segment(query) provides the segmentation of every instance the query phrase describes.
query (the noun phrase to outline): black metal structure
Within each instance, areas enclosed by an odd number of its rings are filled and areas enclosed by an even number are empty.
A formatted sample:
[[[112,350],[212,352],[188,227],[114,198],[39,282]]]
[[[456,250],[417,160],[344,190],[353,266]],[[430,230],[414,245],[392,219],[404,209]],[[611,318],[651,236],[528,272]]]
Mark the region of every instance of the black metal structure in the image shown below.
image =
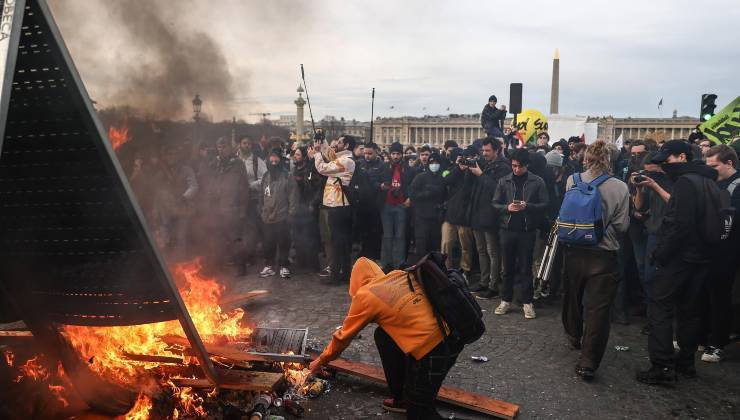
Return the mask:
[[[0,291],[15,307],[19,318],[31,316],[42,322],[92,326],[115,326],[148,323],[178,319],[199,358],[207,376],[216,384],[216,373],[167,268],[147,229],[141,212],[45,1],[41,0],[0,0],[2,14],[14,7],[12,25],[0,25],[0,54],[6,54],[3,43],[7,42],[7,56],[0,100]],[[4,38],[7,27],[11,28],[8,39]]]

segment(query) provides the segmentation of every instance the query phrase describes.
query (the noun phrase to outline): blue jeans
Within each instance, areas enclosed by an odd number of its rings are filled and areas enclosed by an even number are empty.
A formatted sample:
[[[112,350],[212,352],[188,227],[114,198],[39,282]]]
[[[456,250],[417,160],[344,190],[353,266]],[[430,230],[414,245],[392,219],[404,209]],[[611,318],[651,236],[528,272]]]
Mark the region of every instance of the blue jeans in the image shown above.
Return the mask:
[[[642,231],[642,235],[633,235],[632,240],[633,247],[639,278],[642,284],[645,297],[645,303],[649,303],[650,291],[652,280],[655,275],[655,265],[651,262],[652,258],[652,254],[656,247],[657,243],[657,238],[655,234],[650,234]]]
[[[384,205],[381,215],[383,231],[383,237],[381,253],[381,262],[384,268],[388,266],[395,268],[399,268],[404,264],[406,257],[406,243],[405,239],[406,233],[406,208],[401,204],[399,205]]]

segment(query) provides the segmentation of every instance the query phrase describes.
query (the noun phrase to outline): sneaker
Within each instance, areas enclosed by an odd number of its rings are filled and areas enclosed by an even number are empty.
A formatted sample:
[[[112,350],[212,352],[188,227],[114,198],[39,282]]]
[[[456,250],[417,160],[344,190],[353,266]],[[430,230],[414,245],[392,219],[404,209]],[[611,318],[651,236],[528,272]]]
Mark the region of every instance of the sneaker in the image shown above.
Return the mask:
[[[408,404],[406,400],[402,400],[398,401],[392,398],[384,399],[382,405],[384,409],[390,412],[403,413],[407,413]]]
[[[488,287],[480,283],[477,283],[476,285],[470,288],[470,292],[472,293],[476,293],[483,292],[488,290]]]
[[[640,382],[651,385],[661,385],[674,386],[676,382],[676,372],[670,368],[653,365],[649,370],[637,372],[636,379]]]
[[[260,277],[270,277],[275,275],[276,274],[272,267],[268,266],[267,266],[263,268],[263,270],[259,273]]]
[[[549,297],[551,292],[550,289],[550,284],[548,283],[546,283],[541,286],[541,291],[540,289],[539,293],[542,298],[547,298]]]
[[[723,356],[723,350],[719,348],[711,346],[708,346],[705,350],[700,359],[705,362],[716,363],[721,361]]]
[[[499,294],[493,290],[487,289],[488,290],[478,293],[475,294],[475,297],[479,299],[489,300],[499,296]]]
[[[502,315],[508,313],[508,312],[510,308],[510,302],[502,301],[501,302],[494,312],[497,315]]]
[[[286,267],[282,267],[280,270],[280,277],[283,278],[289,278],[291,277],[291,273],[289,269]]]
[[[529,303],[531,304],[523,304],[523,310],[525,318],[526,319],[535,319],[536,315],[533,304]]]
[[[677,341],[675,340],[673,340],[673,346],[675,351],[680,351],[680,347]]]
[[[331,270],[330,266],[328,266],[318,273],[320,277],[330,277],[331,275]]]

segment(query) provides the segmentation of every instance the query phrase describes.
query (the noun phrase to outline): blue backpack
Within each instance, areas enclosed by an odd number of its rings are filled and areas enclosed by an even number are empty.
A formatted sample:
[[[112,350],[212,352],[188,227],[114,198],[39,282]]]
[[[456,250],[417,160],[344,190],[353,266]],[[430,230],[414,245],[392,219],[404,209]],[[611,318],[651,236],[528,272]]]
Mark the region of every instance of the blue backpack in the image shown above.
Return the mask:
[[[564,198],[557,221],[557,236],[560,243],[585,246],[592,246],[598,244],[602,237],[604,231],[602,215],[602,204],[598,186],[610,178],[608,174],[601,175],[590,183],[582,182],[580,173],[573,174],[574,186],[565,193]]]

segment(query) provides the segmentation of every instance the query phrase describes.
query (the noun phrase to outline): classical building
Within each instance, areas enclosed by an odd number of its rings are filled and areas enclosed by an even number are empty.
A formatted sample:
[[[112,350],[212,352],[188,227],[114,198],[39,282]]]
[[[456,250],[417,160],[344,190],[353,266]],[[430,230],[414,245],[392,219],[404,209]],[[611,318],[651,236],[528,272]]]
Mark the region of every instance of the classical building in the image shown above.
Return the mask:
[[[396,118],[376,118],[374,125],[374,141],[384,148],[397,141],[405,145],[417,145],[428,144],[439,147],[443,146],[445,141],[451,139],[455,140],[462,145],[469,145],[473,140],[486,136],[480,124],[480,114],[464,115],[452,115],[447,116],[404,117]],[[685,117],[659,118],[617,118],[610,116],[606,117],[580,117],[585,118],[587,123],[598,123],[597,138],[612,142],[622,135],[624,139],[642,139],[649,137],[664,139],[687,138],[699,122],[697,118]],[[512,122],[508,118],[504,125],[508,125]],[[572,133],[572,135],[579,135],[582,133]]]

